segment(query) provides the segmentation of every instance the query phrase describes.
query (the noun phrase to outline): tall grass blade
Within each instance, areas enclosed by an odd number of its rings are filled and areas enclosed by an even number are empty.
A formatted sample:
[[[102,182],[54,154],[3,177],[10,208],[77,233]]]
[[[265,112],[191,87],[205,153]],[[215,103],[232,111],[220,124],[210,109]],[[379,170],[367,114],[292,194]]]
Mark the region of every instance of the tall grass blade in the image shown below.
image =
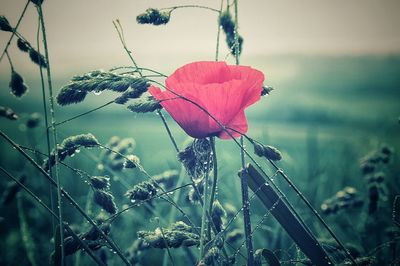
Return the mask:
[[[249,163],[242,174],[247,175],[249,187],[258,197],[265,206],[280,224],[308,258],[316,265],[332,265],[332,262],[324,250],[308,228],[305,228],[296,216],[289,208],[284,201],[281,200],[277,192],[270,186],[266,185],[266,181],[262,175]],[[275,204],[278,200],[279,202]]]

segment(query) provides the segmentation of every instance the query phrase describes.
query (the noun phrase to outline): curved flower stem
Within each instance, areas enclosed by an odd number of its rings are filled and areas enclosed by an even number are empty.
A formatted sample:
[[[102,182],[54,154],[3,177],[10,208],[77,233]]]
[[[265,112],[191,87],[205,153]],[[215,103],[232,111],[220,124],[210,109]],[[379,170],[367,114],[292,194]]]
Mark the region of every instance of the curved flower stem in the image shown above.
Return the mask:
[[[43,40],[43,43],[47,65],[46,69],[47,71],[48,88],[49,92],[50,106],[50,115],[51,119],[53,140],[53,144],[56,149],[57,145],[57,130],[55,126],[55,120],[54,99],[52,85],[51,71],[50,64],[48,48],[46,32],[45,26],[44,17],[41,5],[38,5],[37,8],[40,21]],[[57,185],[57,204],[59,220],[59,226],[61,242],[61,265],[63,266],[65,258],[64,249],[64,227],[63,218],[62,197],[61,186],[58,169],[58,165],[57,163],[58,159],[58,155],[59,154],[55,153],[55,162],[54,169],[55,177]]]
[[[93,221],[73,198],[64,189],[60,188],[62,194],[85,219],[101,234],[104,239],[110,246],[118,255],[122,259],[126,265],[131,266],[131,264],[119,248],[110,237],[103,232],[98,226],[95,221]],[[4,132],[0,131],[0,136],[5,140],[13,147],[33,165],[49,182],[50,184],[58,189],[57,183],[51,177],[46,171],[35,162],[35,160],[30,157],[20,146],[7,136]]]
[[[207,217],[207,210],[208,190],[209,171],[210,165],[210,160],[207,160],[206,171],[206,173],[204,179],[204,197],[203,204],[201,221],[200,240],[199,262],[203,259],[204,255],[204,246],[205,238],[204,240]]]
[[[115,21],[113,21],[113,24],[118,34],[120,40],[125,50],[129,57],[136,69],[138,69],[138,64],[137,66],[136,62],[132,56],[132,53],[128,48],[126,44],[124,35],[122,26],[119,20],[118,19]],[[138,71],[139,74],[142,78],[142,75],[141,71]]]
[[[253,249],[251,224],[250,213],[250,205],[248,191],[248,185],[247,176],[242,174],[241,177],[241,189],[242,195],[243,213],[244,227],[246,243],[247,255],[247,266],[254,266],[254,258]],[[234,49],[236,65],[239,65],[239,44],[238,37],[239,39],[238,32],[238,5],[237,0],[234,0],[235,18],[235,30],[234,34],[235,44],[235,51]],[[245,158],[244,149],[241,149],[241,157],[242,169],[245,169]],[[240,138],[240,144],[243,148],[243,135]]]
[[[175,140],[175,139],[172,134],[166,120],[164,116],[160,110],[158,110],[157,113],[161,119],[164,126],[173,145],[177,153],[178,151],[179,153],[179,149]]]
[[[16,178],[10,174],[10,173],[0,166],[0,171],[1,171],[15,182],[31,196],[43,207],[56,219],[58,219],[58,217],[41,199],[22,183]],[[106,266],[105,265],[99,258],[98,258],[94,255],[93,251],[89,248],[85,242],[81,240],[71,228],[66,224],[63,225],[65,225],[65,229],[71,234],[74,239],[80,243],[85,251],[88,252],[89,256],[93,258],[98,265]]]
[[[111,101],[106,103],[100,106],[85,112],[72,117],[62,121],[55,123],[54,126],[58,126],[71,121],[76,119],[93,112],[103,108],[115,102],[114,101],[114,100]]]
[[[183,5],[181,6],[176,6],[164,8],[159,9],[160,11],[163,10],[171,10],[171,12],[177,9],[184,8],[197,8],[206,9],[212,11],[217,12],[219,13],[220,11],[216,9],[210,7],[197,5]]]
[[[215,200],[217,187],[218,179],[218,167],[215,142],[215,137],[210,137],[211,146],[212,150],[213,162],[213,180],[212,185],[210,198],[209,209],[208,211],[211,216],[212,213],[212,209],[213,203]],[[209,224],[209,233],[211,230],[210,226],[211,224]]]
[[[43,70],[41,66],[37,66],[39,67],[40,78],[41,82],[42,97],[43,111],[46,129],[46,136],[47,154],[50,159],[51,151],[50,131],[49,122],[47,104],[45,84]],[[53,211],[55,209],[54,198],[54,194],[52,186],[49,184],[50,205]],[[37,40],[36,39],[37,43],[38,52],[40,53],[40,18],[38,19]],[[56,227],[54,218],[52,215],[52,227],[54,233]],[[50,167],[49,172],[50,176],[53,177],[53,169],[51,168]]]
[[[17,35],[17,30],[22,20],[31,1],[29,0],[27,0],[27,2],[22,12],[14,29],[13,30],[12,34],[7,43],[6,46],[3,51],[1,56],[0,57],[0,63],[7,51],[9,46],[15,35]]]
[[[216,42],[216,46],[215,61],[218,61],[219,53],[219,45],[220,39],[221,25],[219,23],[221,22],[219,22],[222,12],[224,0],[221,0],[220,11],[219,9],[218,24],[217,37]]]
[[[7,50],[6,51],[5,53],[9,62],[11,70],[14,71],[14,67],[10,56]]]

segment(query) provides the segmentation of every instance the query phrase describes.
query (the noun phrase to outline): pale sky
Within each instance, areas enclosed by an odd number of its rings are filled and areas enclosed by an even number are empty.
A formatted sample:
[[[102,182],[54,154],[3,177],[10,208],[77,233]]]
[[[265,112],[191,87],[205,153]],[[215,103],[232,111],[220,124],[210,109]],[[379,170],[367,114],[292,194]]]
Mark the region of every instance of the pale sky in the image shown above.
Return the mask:
[[[199,4],[219,8],[219,1],[119,0],[115,1],[103,0],[48,0],[43,3],[50,51],[50,56],[55,74],[60,73],[70,75],[81,69],[88,70],[130,64],[122,48],[111,20],[119,18],[124,28],[127,43],[139,64],[145,66],[153,66],[157,69],[166,70],[173,69],[186,62],[200,60],[213,60],[214,56],[217,27],[216,22],[216,13],[201,9],[181,9],[173,12],[170,23],[164,26],[137,25],[135,17],[149,7],[167,7],[176,5]],[[400,52],[400,0],[337,0],[333,1],[311,0],[294,1],[284,0],[277,1],[269,0],[239,0],[239,30],[245,40],[242,61],[249,57],[289,54],[383,54]],[[35,8],[31,5],[22,23],[19,31],[34,44],[36,43],[37,17]],[[6,16],[12,25],[15,25],[26,0],[0,0],[1,14]],[[10,52],[16,64],[23,68],[37,70],[18,50],[12,48]],[[0,47],[2,51],[10,34],[0,32]],[[8,67],[7,60],[2,60],[0,68],[3,73]],[[227,54],[223,35],[221,59]]]

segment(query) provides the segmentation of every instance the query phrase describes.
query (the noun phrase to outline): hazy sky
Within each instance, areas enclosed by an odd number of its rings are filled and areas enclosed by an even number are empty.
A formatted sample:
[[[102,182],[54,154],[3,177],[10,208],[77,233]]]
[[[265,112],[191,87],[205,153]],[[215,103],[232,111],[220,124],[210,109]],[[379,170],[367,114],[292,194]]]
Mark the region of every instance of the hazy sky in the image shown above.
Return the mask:
[[[206,0],[202,1],[130,0],[107,1],[103,0],[47,0],[44,4],[44,9],[51,59],[55,73],[76,73],[77,69],[106,68],[112,66],[130,64],[122,48],[111,20],[119,18],[124,28],[127,42],[139,64],[164,69],[173,68],[188,61],[203,60],[213,60],[214,56],[217,25],[216,13],[199,9],[181,9],[174,12],[168,25],[162,26],[137,25],[135,17],[149,7],[166,7],[185,4],[200,4],[218,8],[219,1]],[[239,16],[240,32],[245,39],[243,61],[248,57],[271,55],[304,53],[309,54],[379,54],[400,52],[400,1],[396,0],[387,1],[371,0],[337,0],[333,1],[311,0],[293,1],[239,0]],[[15,26],[26,0],[0,0],[1,13],[7,17],[11,23]],[[32,4],[20,26],[20,32],[34,44],[36,39],[37,17]],[[16,65],[26,68],[36,69],[15,49],[10,49]],[[9,34],[0,32],[0,48],[3,49]],[[8,67],[5,59],[0,67],[3,73]],[[226,50],[222,50],[222,59],[226,54]]]

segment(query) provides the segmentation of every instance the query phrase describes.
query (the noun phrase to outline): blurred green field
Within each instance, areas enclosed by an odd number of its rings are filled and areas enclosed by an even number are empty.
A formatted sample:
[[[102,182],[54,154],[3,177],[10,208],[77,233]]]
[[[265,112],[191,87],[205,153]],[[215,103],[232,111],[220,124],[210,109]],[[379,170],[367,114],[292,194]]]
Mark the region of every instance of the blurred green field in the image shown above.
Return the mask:
[[[400,149],[399,125],[400,105],[400,55],[376,56],[324,56],[289,55],[261,58],[243,58],[245,63],[263,71],[267,75],[266,83],[276,88],[273,92],[248,110],[249,136],[266,144],[277,147],[283,154],[283,160],[278,163],[318,210],[324,200],[332,196],[345,186],[355,187],[365,201],[362,211],[341,211],[338,215],[326,217],[328,223],[344,242],[355,244],[364,254],[387,239],[385,230],[390,227],[391,207],[394,195],[400,194],[400,183],[398,174],[399,158],[396,154],[386,169],[387,177],[379,204],[379,214],[373,217],[367,216],[368,186],[359,169],[360,158],[384,144],[394,148],[397,154]],[[144,168],[152,175],[171,169],[181,169],[174,150],[158,116],[154,114],[133,114],[123,106],[112,105],[58,127],[59,140],[72,135],[92,132],[104,145],[112,136],[135,138],[136,143],[135,154],[139,157]],[[22,118],[18,121],[9,121],[1,118],[0,128],[18,143],[45,151],[45,133],[43,127],[33,130],[28,129],[23,125],[29,113],[42,111],[38,81],[33,78],[27,78],[32,84],[30,94],[20,100],[15,99],[7,92],[8,77],[1,74],[0,85],[4,88],[0,93],[0,106],[11,106]],[[136,238],[136,230],[153,230],[159,226],[153,216],[158,216],[162,226],[167,226],[171,205],[159,200],[154,200],[155,213],[150,213],[144,206],[138,207],[125,214],[112,225],[111,235],[125,251]],[[217,140],[217,149],[220,180],[218,196],[222,203],[229,203],[240,209],[240,183],[236,173],[240,168],[239,149],[230,141]],[[20,220],[15,202],[8,206],[1,208],[0,235],[1,265],[30,265],[25,255],[19,227]],[[46,261],[52,248],[49,215],[24,193],[23,202],[38,261]],[[289,237],[283,233],[273,218],[269,216],[255,234],[255,248],[268,248],[281,251],[282,260],[294,259],[297,251]],[[25,172],[28,176],[27,184],[40,195],[47,195],[48,185],[9,145],[0,139],[0,164],[18,176]],[[56,112],[58,122],[107,102],[116,96],[105,92],[98,96],[90,94],[85,102],[75,106],[57,107]],[[88,201],[88,187],[79,176],[67,169],[61,169],[61,178],[64,188],[85,207]],[[312,214],[300,201],[295,193],[277,176],[276,182],[292,202],[297,210],[319,237],[327,239],[328,235],[316,221]],[[129,187],[146,178],[138,171],[126,169],[112,181],[111,188],[120,209],[130,201],[123,195],[127,189],[117,180],[122,178]],[[85,150],[65,162],[72,166],[84,170],[91,174],[98,174],[96,158],[101,150]],[[69,204],[65,204],[67,221],[80,230],[90,228]],[[163,255],[162,251],[144,251],[141,265],[159,265]],[[188,141],[187,137],[167,114],[167,118],[180,149]],[[200,223],[200,206],[189,207],[184,198],[188,190],[183,190],[180,202],[196,223]],[[267,211],[256,199],[251,202],[253,227]],[[183,257],[184,252],[172,250],[177,265],[189,265]],[[119,260],[106,248],[109,265],[119,265]],[[62,77],[55,81],[57,89],[67,82],[70,77]],[[3,175],[0,184],[1,192],[9,180]],[[91,265],[87,255],[82,255],[82,265]],[[389,254],[387,250],[374,254],[380,259]],[[242,225],[241,216],[234,222],[234,228]],[[263,161],[259,160],[269,173],[274,173]],[[92,206],[93,217],[99,212],[99,208]],[[368,237],[368,226],[376,231]],[[197,248],[191,248],[196,255]],[[74,258],[68,260],[73,265]],[[252,147],[247,147],[252,153]]]

